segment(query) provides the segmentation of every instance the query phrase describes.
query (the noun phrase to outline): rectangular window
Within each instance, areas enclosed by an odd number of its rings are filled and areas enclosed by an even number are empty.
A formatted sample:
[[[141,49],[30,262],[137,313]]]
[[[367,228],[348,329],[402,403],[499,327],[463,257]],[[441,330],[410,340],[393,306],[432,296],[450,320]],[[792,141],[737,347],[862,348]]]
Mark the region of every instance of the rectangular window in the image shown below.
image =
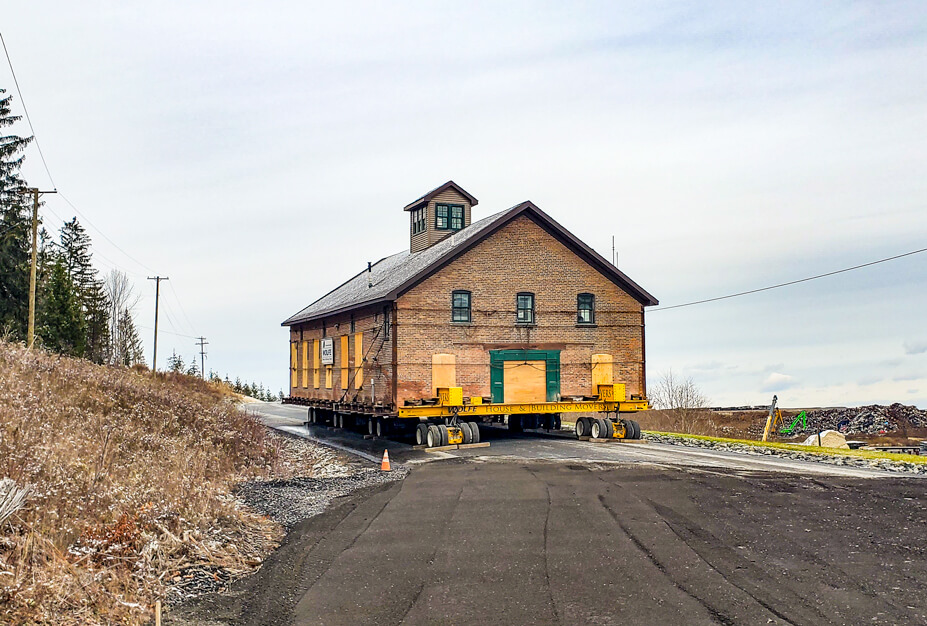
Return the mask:
[[[412,233],[414,235],[425,231],[426,222],[425,209],[416,209],[411,211]]]
[[[463,206],[451,206],[450,223],[450,228],[453,230],[461,230],[463,227]]]
[[[313,341],[313,385],[315,389],[320,389],[320,341],[317,339]]]
[[[595,320],[594,313],[594,295],[592,294],[584,293],[577,296],[577,324],[594,324]]]
[[[384,341],[389,340],[391,327],[390,321],[390,312],[388,307],[384,309],[384,318],[383,325],[384,337]]]
[[[348,335],[342,335],[340,343],[340,360],[341,364],[340,381],[340,388],[346,391],[349,387],[349,339]]]
[[[454,291],[452,294],[452,322],[471,322],[471,293],[468,291]]]
[[[436,211],[435,228],[438,230],[461,230],[464,225],[464,209],[463,205],[436,204]]]
[[[516,322],[523,324],[534,324],[535,320],[534,303],[534,294],[530,293],[519,293],[517,296],[517,303]]]

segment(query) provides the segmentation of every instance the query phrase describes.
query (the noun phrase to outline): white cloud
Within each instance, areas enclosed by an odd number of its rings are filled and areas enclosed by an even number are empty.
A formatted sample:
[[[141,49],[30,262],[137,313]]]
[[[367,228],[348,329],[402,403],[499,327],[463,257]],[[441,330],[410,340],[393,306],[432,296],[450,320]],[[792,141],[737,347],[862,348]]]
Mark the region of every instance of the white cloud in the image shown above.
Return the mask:
[[[765,380],[761,391],[772,392],[780,391],[795,386],[797,383],[793,376],[775,372],[772,372]]]
[[[927,340],[916,340],[912,341],[905,341],[903,345],[906,354],[909,355],[921,354],[927,352]]]

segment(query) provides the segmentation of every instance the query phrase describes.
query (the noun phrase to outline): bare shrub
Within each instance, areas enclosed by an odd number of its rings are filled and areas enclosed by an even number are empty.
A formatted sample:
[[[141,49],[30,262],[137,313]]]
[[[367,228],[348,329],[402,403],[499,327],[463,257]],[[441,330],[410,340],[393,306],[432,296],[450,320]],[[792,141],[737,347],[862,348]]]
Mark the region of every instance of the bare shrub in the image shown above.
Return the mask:
[[[650,387],[649,396],[654,408],[663,410],[673,422],[675,431],[694,435],[698,430],[705,430],[696,427],[701,422],[708,422],[708,426],[713,430],[712,417],[709,408],[710,402],[708,398],[702,394],[691,377],[681,378],[676,376],[671,369],[662,374],[658,382]]]

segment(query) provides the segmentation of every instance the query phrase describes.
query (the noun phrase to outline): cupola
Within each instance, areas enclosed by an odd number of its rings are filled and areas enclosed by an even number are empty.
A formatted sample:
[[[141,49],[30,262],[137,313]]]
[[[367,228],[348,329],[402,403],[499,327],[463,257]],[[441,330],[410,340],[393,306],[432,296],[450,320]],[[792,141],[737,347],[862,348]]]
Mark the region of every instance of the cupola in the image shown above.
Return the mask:
[[[470,225],[471,221],[471,208],[478,204],[478,200],[451,180],[403,207],[410,215],[410,251],[414,253],[425,249]]]

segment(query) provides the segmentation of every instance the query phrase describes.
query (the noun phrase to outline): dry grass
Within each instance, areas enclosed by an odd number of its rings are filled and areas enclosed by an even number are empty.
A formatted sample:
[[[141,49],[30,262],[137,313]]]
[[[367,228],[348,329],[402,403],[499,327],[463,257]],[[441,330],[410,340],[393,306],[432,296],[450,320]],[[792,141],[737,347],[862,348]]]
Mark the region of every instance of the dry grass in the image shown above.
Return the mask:
[[[748,412],[719,414],[706,409],[681,412],[676,410],[652,410],[636,413],[632,418],[640,423],[643,430],[721,437],[746,438],[758,429],[761,434],[767,416],[761,412]]]
[[[0,342],[0,475],[34,487],[26,506],[0,527],[0,623],[140,623],[150,619],[154,600],[164,597],[166,585],[181,564],[199,561],[220,562],[233,571],[252,567],[280,535],[276,525],[239,509],[228,495],[234,482],[273,473],[278,447],[255,420],[236,408],[229,391],[187,376],[99,366],[38,351],[26,351],[21,345]]]

